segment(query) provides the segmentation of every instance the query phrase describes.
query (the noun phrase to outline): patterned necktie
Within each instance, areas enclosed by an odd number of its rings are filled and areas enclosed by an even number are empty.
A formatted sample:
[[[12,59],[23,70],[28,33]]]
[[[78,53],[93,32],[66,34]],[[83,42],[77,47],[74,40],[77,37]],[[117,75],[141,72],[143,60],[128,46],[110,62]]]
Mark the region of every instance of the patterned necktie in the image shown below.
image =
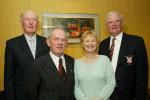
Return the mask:
[[[113,52],[114,52],[115,42],[116,38],[114,38],[113,37],[112,42],[110,49],[110,53],[109,58],[110,56],[110,62],[112,60]]]
[[[60,57],[59,61],[59,65],[58,69],[59,75],[62,80],[65,80],[66,76],[65,70],[63,66],[62,59]]]

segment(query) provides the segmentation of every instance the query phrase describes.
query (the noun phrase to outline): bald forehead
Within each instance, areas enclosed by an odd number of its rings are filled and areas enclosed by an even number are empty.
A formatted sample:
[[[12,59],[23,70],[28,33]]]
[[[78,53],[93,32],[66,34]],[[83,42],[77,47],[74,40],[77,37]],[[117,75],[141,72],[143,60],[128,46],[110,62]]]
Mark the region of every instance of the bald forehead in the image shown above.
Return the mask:
[[[31,17],[38,20],[38,15],[37,17],[36,13],[32,12],[34,11],[29,10],[24,12],[21,14],[21,19],[28,17]]]

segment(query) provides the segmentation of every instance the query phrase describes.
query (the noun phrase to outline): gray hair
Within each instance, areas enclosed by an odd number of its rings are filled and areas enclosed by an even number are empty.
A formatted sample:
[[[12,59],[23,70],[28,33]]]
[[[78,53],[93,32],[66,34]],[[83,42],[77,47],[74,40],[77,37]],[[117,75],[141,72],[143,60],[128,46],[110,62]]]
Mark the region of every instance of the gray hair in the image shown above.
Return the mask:
[[[107,23],[108,18],[113,15],[115,15],[120,19],[118,20],[123,21],[123,17],[119,12],[115,11],[112,11],[108,13],[105,18],[105,22]]]
[[[52,35],[52,32],[57,29],[64,31],[64,33],[66,33],[66,31],[64,27],[62,26],[55,26],[55,27],[48,29],[48,37],[49,39]],[[65,34],[65,35],[66,35],[67,34]]]

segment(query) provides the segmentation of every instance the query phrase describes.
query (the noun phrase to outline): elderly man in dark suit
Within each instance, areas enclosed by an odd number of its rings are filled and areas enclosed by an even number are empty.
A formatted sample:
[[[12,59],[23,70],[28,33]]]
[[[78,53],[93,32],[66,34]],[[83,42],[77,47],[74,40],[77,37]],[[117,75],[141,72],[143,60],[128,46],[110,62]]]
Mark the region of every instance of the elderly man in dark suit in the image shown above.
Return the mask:
[[[5,57],[4,82],[4,86],[5,100],[27,100],[26,97],[26,89],[25,91],[26,83],[26,76],[28,73],[30,69],[30,64],[36,59],[49,51],[49,49],[46,43],[46,38],[40,36],[36,34],[37,27],[39,22],[38,20],[38,16],[32,11],[25,11],[25,12],[21,14],[21,23],[24,31],[23,35],[21,35],[12,39],[11,39],[6,42]]]
[[[68,55],[64,54],[64,51],[67,45],[67,38],[66,38],[64,29],[60,27],[55,27],[51,32],[48,39],[47,38],[47,43],[50,48],[50,52],[44,55],[38,59],[33,63],[33,70],[30,72],[29,77],[30,78],[28,88],[27,86],[28,92],[28,100],[74,100],[74,59]]]
[[[102,41],[100,44],[98,53],[100,54],[107,55],[110,59],[112,63],[116,78],[116,87],[111,97],[111,100],[146,100],[147,93],[148,79],[148,63],[146,49],[144,41],[142,37],[137,36],[133,35],[129,35],[123,32],[122,29],[122,22],[123,20],[122,15],[121,15],[117,12],[114,11],[109,13],[106,16],[106,25],[111,36]]]

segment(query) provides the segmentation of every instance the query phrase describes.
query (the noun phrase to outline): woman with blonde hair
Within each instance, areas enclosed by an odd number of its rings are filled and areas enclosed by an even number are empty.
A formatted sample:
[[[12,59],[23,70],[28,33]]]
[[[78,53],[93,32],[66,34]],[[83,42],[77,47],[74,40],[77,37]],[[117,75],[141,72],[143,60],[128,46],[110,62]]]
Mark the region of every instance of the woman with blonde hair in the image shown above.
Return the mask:
[[[97,41],[96,35],[92,32],[85,32],[87,33],[83,33],[81,37],[81,44],[85,52],[84,56],[80,58],[75,61],[75,67],[74,71],[75,77],[75,91],[74,93],[77,100],[109,100],[109,98],[112,93],[115,86],[115,77],[112,66],[109,59],[105,56],[103,55],[99,55],[96,53],[97,45],[98,42]]]

